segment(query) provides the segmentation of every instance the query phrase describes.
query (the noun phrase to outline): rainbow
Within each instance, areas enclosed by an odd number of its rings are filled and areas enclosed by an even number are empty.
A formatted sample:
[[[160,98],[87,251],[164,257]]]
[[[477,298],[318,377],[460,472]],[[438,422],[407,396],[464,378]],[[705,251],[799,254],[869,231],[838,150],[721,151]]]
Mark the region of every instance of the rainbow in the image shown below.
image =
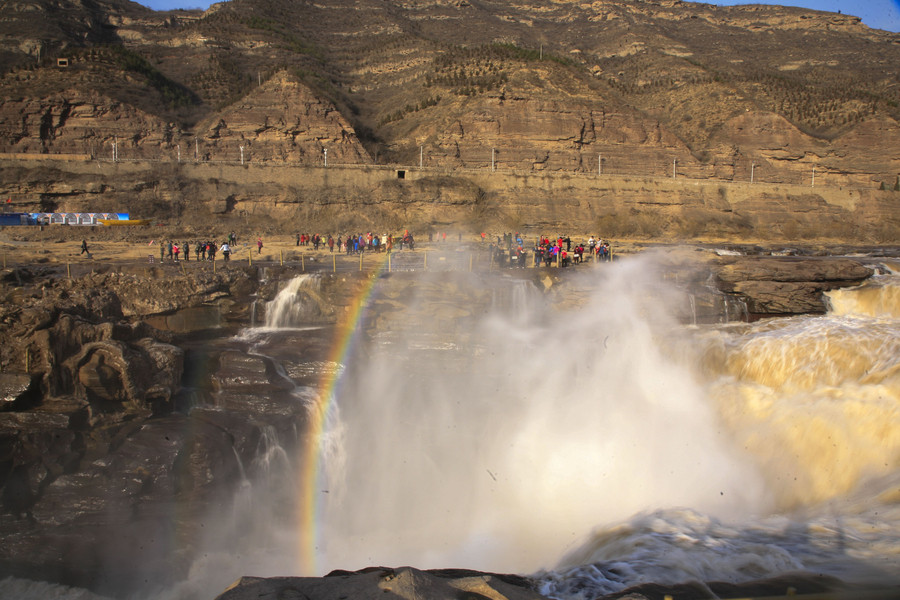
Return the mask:
[[[351,303],[343,321],[338,323],[328,360],[335,368],[326,371],[319,383],[318,404],[313,412],[301,457],[298,500],[299,555],[301,574],[306,575],[318,575],[318,549],[319,499],[322,493],[319,487],[323,435],[327,416],[337,395],[337,390],[342,378],[343,369],[349,350],[353,347],[359,331],[358,325],[369,304],[371,296],[380,275],[389,263],[389,254],[377,255],[378,262],[369,275],[369,279],[360,288]]]

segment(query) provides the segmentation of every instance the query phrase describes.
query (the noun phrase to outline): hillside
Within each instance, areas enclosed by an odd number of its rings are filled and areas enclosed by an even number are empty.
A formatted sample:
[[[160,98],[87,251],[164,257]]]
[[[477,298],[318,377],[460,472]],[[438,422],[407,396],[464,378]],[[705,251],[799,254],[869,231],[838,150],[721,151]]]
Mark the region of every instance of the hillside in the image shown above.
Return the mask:
[[[795,8],[754,6],[720,7],[669,0],[506,2],[483,0],[337,0],[328,4],[285,0],[231,0],[202,11],[154,12],[127,0],[14,0],[0,7],[0,152],[11,154],[76,154],[95,158],[308,165],[389,164],[446,169],[477,169],[686,178],[693,180],[892,189],[900,168],[900,35],[865,27],[857,17]]]

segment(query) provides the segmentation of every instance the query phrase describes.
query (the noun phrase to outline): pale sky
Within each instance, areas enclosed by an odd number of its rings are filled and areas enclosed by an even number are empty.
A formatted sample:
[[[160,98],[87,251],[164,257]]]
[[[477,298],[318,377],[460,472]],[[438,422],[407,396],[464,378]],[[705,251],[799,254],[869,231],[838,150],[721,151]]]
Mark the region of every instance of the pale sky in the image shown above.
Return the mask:
[[[729,6],[741,4],[776,4],[802,7],[833,12],[840,12],[861,17],[864,23],[870,27],[896,32],[900,31],[900,0],[859,0],[855,1],[841,0],[783,0],[779,2],[765,2],[742,0],[711,0],[705,3],[723,6]],[[189,9],[194,8],[206,9],[210,4],[210,0],[137,0],[142,4],[156,10],[167,10],[179,8]]]

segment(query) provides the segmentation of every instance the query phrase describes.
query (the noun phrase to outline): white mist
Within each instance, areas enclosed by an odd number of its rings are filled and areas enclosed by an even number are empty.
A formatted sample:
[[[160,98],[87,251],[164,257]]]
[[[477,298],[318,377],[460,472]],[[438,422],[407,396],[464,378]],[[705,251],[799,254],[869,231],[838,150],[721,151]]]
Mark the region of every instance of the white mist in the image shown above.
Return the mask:
[[[341,456],[329,474],[322,532],[323,572],[333,568],[355,569],[372,565],[411,565],[419,567],[470,567],[484,570],[526,572],[552,565],[596,527],[654,508],[688,506],[719,516],[743,513],[766,504],[761,480],[752,466],[733,451],[703,392],[680,356],[667,356],[659,339],[678,331],[667,310],[678,298],[659,285],[645,258],[583,270],[585,279],[567,284],[578,287],[579,304],[534,291],[523,310],[520,302],[493,310],[450,330],[426,310],[406,313],[408,336],[356,353],[339,391]],[[496,280],[480,279],[471,281],[472,304]],[[424,347],[422,339],[442,340],[443,351]]]

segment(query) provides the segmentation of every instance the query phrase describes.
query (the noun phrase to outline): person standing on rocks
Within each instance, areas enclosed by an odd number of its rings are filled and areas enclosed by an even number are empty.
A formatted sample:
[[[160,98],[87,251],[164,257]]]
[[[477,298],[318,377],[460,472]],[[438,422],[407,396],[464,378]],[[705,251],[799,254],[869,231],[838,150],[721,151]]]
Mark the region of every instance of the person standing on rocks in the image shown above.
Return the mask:
[[[160,256],[160,263],[162,263],[165,257],[165,244],[161,241],[159,242]]]
[[[190,250],[191,244],[192,243],[188,242],[184,244],[184,260],[189,263]]]

